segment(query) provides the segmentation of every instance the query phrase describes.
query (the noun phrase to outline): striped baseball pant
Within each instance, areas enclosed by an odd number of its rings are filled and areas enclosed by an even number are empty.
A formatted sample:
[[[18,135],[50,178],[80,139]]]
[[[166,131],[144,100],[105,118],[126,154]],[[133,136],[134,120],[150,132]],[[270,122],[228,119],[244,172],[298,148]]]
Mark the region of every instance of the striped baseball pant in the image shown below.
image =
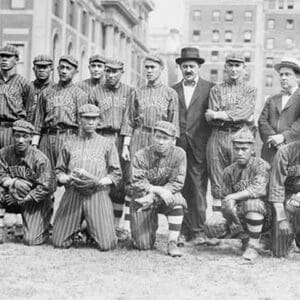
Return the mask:
[[[222,199],[222,190],[223,172],[226,167],[233,163],[233,158],[232,137],[235,131],[224,131],[217,128],[213,130],[211,135],[208,141],[206,153],[208,169],[208,173],[211,183],[211,192],[214,199]]]
[[[167,217],[172,216],[174,217],[179,216],[183,217],[183,208],[180,204],[173,207],[169,207],[162,203],[147,210],[141,211],[136,211],[141,207],[135,201],[131,201],[130,205],[131,229],[131,233],[134,244],[138,249],[143,250],[147,250],[152,249],[156,239],[156,232],[158,228],[158,213],[163,214]],[[176,231],[179,233],[181,228],[181,224],[173,224],[169,221],[169,231]]]
[[[13,135],[12,127],[4,127],[0,125],[0,148],[7,146],[12,144],[13,140],[12,139],[12,133]]]
[[[100,250],[105,251],[115,248],[117,244],[117,239],[114,227],[114,220],[112,203],[107,190],[102,190],[90,195],[83,195],[75,191],[74,188],[70,187],[65,192],[62,198],[55,217],[53,227],[53,243],[55,247],[66,248],[70,247],[72,244],[74,235],[80,230],[82,221],[85,220],[87,224],[87,230],[91,236],[99,246]]]
[[[49,237],[49,230],[50,222],[52,214],[52,203],[50,199],[46,199],[38,203],[32,201],[28,202],[21,206],[17,204],[11,206],[1,203],[0,208],[1,213],[0,214],[0,218],[4,216],[5,212],[19,214],[17,213],[22,213],[23,224],[24,236],[23,240],[25,244],[32,246],[33,245],[39,245],[44,243]]]
[[[237,214],[240,220],[240,224],[230,223],[227,220],[221,213],[214,213],[212,217],[207,220],[205,224],[204,230],[206,234],[210,239],[214,237],[219,238],[226,236],[228,234],[233,237],[239,233],[248,230],[246,225],[247,221],[245,217],[248,213],[253,212],[261,214],[264,218],[263,233],[271,227],[272,217],[271,207],[264,202],[260,199],[251,199],[247,200],[238,202],[236,206],[237,210]]]

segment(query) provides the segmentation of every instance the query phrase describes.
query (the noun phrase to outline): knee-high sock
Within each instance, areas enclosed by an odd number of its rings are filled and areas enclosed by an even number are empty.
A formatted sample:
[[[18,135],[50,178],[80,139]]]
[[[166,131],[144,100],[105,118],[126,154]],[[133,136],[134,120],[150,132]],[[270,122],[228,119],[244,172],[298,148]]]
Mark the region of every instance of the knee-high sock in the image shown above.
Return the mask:
[[[248,212],[245,217],[246,219],[246,221],[248,232],[250,239],[254,239],[258,240],[262,231],[264,217],[262,214],[255,212]]]
[[[3,228],[4,226],[4,220],[5,212],[5,208],[0,208],[0,227]]]
[[[169,228],[169,234],[168,241],[177,241],[178,237],[180,233],[182,223],[183,219],[183,210],[181,206],[175,206],[172,210],[168,215],[167,217]]]
[[[113,203],[114,217],[114,223],[115,227],[119,227],[123,212],[123,204],[118,203],[114,203],[113,201],[112,205]]]
[[[125,196],[125,200],[124,213],[124,229],[130,231],[130,203],[131,199],[127,196]]]

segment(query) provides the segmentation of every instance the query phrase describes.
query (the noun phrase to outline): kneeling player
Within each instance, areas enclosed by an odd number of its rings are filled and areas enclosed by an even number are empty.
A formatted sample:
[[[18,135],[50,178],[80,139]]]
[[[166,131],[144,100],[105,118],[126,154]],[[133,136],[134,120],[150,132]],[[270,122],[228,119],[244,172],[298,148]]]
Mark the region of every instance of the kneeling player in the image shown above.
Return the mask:
[[[266,203],[267,190],[269,179],[269,172],[270,168],[269,164],[262,159],[257,157],[253,157],[254,149],[254,138],[249,129],[245,127],[235,134],[232,140],[235,159],[235,162],[224,170],[222,188],[223,195],[221,212],[223,213],[217,217],[208,220],[205,227],[206,233],[209,237],[219,237],[231,232],[232,235],[242,238],[244,249],[243,258],[247,260],[254,260],[258,255],[257,248],[261,248],[259,240],[262,231],[269,226],[266,221],[270,219],[271,212]]]
[[[183,217],[183,210],[186,206],[186,202],[181,193],[186,173],[186,156],[184,150],[174,145],[174,141],[176,134],[176,129],[174,125],[165,121],[160,121],[155,125],[154,144],[137,152],[133,160],[132,173],[132,182],[133,200],[131,203],[131,231],[134,244],[138,249],[143,250],[151,249],[155,242],[158,223],[157,214],[161,213],[167,216],[169,227],[169,234],[167,252],[169,256],[182,256],[177,245],[177,241],[181,228]]]
[[[47,239],[49,235],[49,228],[52,211],[52,205],[51,196],[54,191],[54,179],[52,175],[50,161],[41,151],[30,145],[34,129],[34,125],[22,120],[13,122],[13,144],[0,150],[0,184],[3,189],[0,201],[0,242],[3,242],[4,235],[3,226],[4,228],[3,220],[5,212],[18,213],[22,214],[24,233],[24,243],[30,245],[36,245],[44,243]]]

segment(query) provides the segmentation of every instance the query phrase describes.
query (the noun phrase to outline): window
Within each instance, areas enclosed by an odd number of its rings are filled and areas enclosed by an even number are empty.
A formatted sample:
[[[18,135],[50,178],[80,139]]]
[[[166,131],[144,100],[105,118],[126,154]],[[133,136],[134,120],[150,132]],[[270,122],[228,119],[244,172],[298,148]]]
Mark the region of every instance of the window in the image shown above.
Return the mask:
[[[218,10],[214,10],[212,13],[212,21],[215,22],[220,22],[220,11]]]
[[[87,11],[83,10],[82,12],[81,27],[81,33],[85,35],[87,35],[88,30],[87,32],[88,25],[87,27],[88,22],[87,22],[88,20]]]
[[[24,9],[25,7],[26,1],[24,0],[11,0],[11,8],[14,9]]]
[[[245,62],[251,62],[251,52],[244,52]]]
[[[69,0],[69,5],[67,19],[67,23],[72,26],[76,25],[75,24],[75,4],[74,0]]]
[[[232,42],[232,34],[233,36],[232,31],[225,31],[225,42],[230,43]]]
[[[267,28],[270,29],[274,29],[275,27],[275,20],[273,19],[268,19],[267,24]]]
[[[250,43],[251,41],[252,36],[252,32],[250,31],[245,31],[244,34],[244,43]]]
[[[287,0],[287,8],[289,9],[293,9],[294,7],[294,0]]]
[[[220,34],[218,30],[213,30],[212,35],[212,41],[215,42],[219,42],[220,36]]]
[[[210,79],[213,83],[214,82],[218,81],[218,70],[216,69],[211,69],[210,74]]]
[[[200,21],[201,19],[201,11],[199,10],[194,10],[193,13],[193,20],[196,21]]]
[[[283,9],[284,7],[284,0],[278,0],[278,7],[279,9]]]
[[[269,68],[273,68],[274,62],[274,58],[272,57],[267,57],[266,60],[266,67]]]
[[[200,30],[193,30],[193,41],[197,42],[200,41]]]
[[[232,20],[233,22],[233,11],[226,11],[225,17],[225,21],[231,22]]]
[[[292,19],[287,19],[286,22],[286,29],[293,29],[294,27],[294,20]]]
[[[58,17],[61,17],[61,1],[59,0],[54,0],[53,3],[53,14]]]
[[[293,48],[294,44],[294,42],[292,38],[286,38],[286,48],[289,49]]]
[[[275,9],[276,5],[276,0],[269,0],[269,9]]]
[[[252,11],[245,11],[244,17],[245,19],[245,21],[251,22],[253,17],[253,15]]]
[[[211,60],[215,62],[218,61],[219,56],[219,52],[217,51],[212,51],[211,54]]]
[[[94,27],[96,27],[96,23],[94,19],[92,20],[91,31],[91,36],[92,42],[95,42],[95,36],[96,36],[95,32],[96,28]]]
[[[272,87],[273,85],[273,76],[271,75],[267,75],[266,78],[265,86],[268,87]]]
[[[273,49],[274,47],[274,38],[269,38],[268,40],[267,38],[266,48],[269,49]]]

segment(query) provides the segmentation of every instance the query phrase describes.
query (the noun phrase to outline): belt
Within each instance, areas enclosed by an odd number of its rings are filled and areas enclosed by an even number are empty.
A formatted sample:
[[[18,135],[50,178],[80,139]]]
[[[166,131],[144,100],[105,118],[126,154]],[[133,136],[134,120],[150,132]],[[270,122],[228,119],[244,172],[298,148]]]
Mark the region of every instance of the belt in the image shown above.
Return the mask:
[[[120,129],[106,128],[98,128],[97,127],[96,132],[103,135],[110,135],[119,136],[120,134]]]
[[[0,121],[0,127],[3,127],[8,128],[12,127],[13,123],[14,122],[4,121]]]
[[[145,131],[149,132],[154,133],[154,127],[147,126],[141,125],[141,127],[140,128]]]
[[[47,134],[54,135],[62,133],[73,134],[77,134],[78,132],[78,128],[65,128],[61,129],[51,128],[44,128],[46,129],[42,129],[42,134]]]
[[[236,132],[240,130],[242,128],[234,127],[214,127],[216,128],[220,131],[232,133],[230,132]]]

